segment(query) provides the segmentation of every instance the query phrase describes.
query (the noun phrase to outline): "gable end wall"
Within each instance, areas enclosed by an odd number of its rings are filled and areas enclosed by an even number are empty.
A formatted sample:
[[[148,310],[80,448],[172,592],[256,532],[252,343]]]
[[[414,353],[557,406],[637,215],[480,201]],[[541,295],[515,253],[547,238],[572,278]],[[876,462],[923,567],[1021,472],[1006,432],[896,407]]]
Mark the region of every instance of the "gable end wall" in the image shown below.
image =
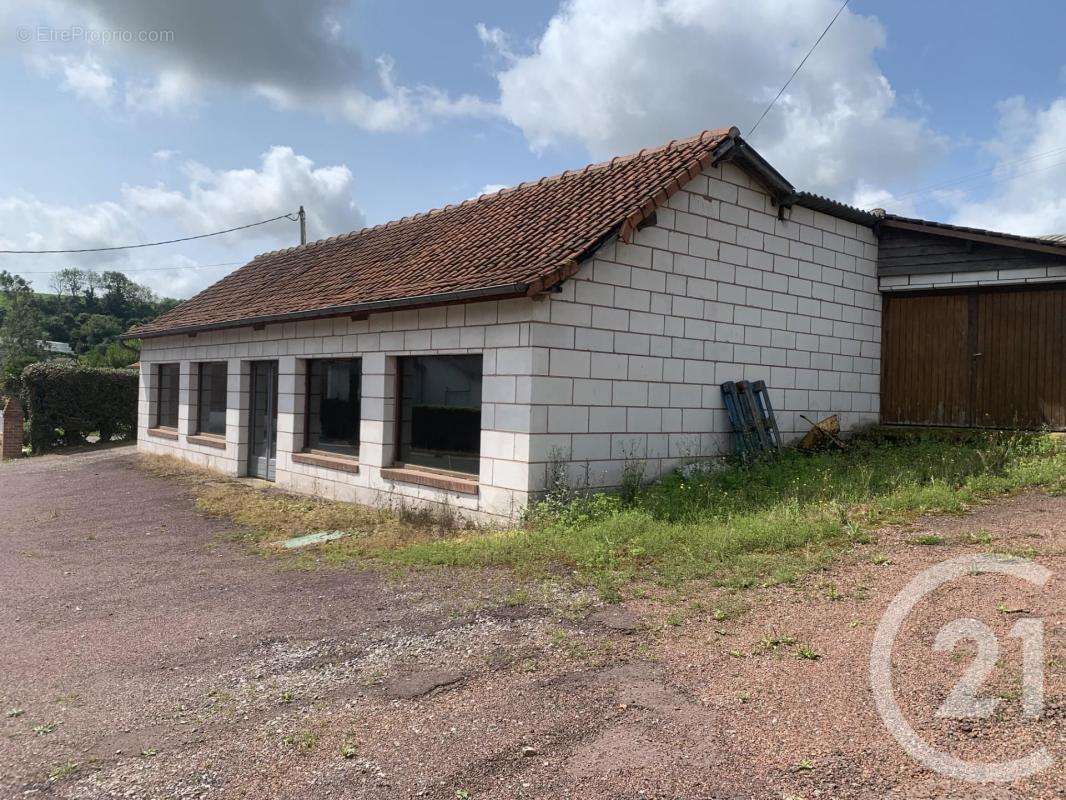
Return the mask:
[[[719,455],[731,450],[730,428],[718,385],[726,380],[766,380],[782,434],[790,440],[809,429],[800,413],[816,420],[835,412],[847,430],[879,420],[880,333],[881,304],[876,275],[877,241],[871,229],[806,208],[793,207],[790,219],[780,221],[767,193],[737,167],[727,164],[703,171],[656,213],[656,224],[638,230],[631,245],[611,240],[548,300],[548,322],[532,322],[530,343],[537,348],[532,393],[534,432],[530,439],[533,489],[542,489],[549,463],[560,456],[569,461],[570,481],[601,486],[618,485],[626,460],[645,460],[648,478],[665,473],[687,459]]]

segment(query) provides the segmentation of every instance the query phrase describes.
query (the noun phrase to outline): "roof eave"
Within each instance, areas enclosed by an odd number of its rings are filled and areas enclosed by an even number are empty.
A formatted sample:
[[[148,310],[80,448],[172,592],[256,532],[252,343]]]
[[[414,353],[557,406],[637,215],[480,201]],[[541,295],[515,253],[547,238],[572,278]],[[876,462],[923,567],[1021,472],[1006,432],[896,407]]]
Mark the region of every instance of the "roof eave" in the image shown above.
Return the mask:
[[[719,163],[732,150],[734,143],[740,136],[739,130],[735,126],[730,128],[712,149],[703,153],[688,163],[661,186],[625,215],[621,222],[612,227],[622,241],[629,244],[635,232],[645,220],[649,219],[659,208],[664,206],[672,196],[710,165]]]
[[[723,143],[720,154],[716,153],[715,163],[724,160],[735,160],[739,161],[762,182],[769,191],[776,203],[780,204],[786,199],[795,195],[796,191],[795,187],[751,146],[738,135]]]
[[[879,220],[882,227],[905,230],[999,246],[1025,250],[1058,256],[1066,258],[1066,245],[1054,244],[1034,238],[958,226],[932,221],[887,214]]]
[[[492,299],[503,299],[528,295],[530,287],[529,283],[517,283],[421,296],[399,298],[270,315],[265,315],[197,325],[189,325],[139,333],[131,331],[121,336],[122,340],[157,338],[247,327],[263,326],[269,324],[311,320],[405,309],[418,308]]]
[[[782,204],[788,206],[797,205],[827,214],[871,228],[875,228],[884,220],[881,215],[855,207],[827,197],[804,191],[796,193]]]

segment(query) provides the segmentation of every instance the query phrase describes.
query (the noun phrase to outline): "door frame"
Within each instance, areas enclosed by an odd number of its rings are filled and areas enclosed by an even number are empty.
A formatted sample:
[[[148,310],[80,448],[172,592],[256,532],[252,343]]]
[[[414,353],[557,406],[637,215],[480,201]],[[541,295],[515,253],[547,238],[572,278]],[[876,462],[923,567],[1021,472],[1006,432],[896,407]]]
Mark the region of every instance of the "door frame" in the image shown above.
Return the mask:
[[[249,386],[248,393],[249,411],[247,429],[248,443],[247,472],[249,476],[271,481],[275,480],[276,474],[277,446],[278,386],[279,364],[277,359],[257,359],[249,362]],[[268,365],[270,378],[266,398],[267,437],[269,444],[265,474],[261,474],[258,464],[259,458],[255,450],[256,414],[255,398],[258,387],[258,365]]]

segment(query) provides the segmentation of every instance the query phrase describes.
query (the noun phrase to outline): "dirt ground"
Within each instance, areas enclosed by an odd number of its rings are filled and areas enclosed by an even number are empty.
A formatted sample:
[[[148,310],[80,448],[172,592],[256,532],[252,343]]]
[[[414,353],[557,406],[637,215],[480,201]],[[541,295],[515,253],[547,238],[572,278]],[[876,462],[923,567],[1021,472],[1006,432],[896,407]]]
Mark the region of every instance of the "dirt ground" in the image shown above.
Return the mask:
[[[186,487],[144,474],[129,448],[0,464],[0,794],[6,797],[147,798],[799,798],[1066,798],[1066,498],[1027,494],[954,518],[936,518],[882,532],[829,569],[792,586],[753,589],[734,596],[701,584],[667,592],[650,587],[645,598],[607,609],[561,582],[538,582],[524,594],[505,573],[439,572],[397,576],[343,569],[292,570],[283,559],[263,559],[235,541],[224,523],[198,514]],[[1003,761],[1044,746],[1055,763],[1023,782],[979,786],[939,775],[908,757],[876,712],[869,677],[871,641],[890,600],[921,570],[949,557],[990,551],[1028,556],[1056,573],[1042,590],[1012,577],[968,574],[931,594],[908,618],[896,642],[893,675],[896,699],[922,739],[966,761]],[[938,719],[935,712],[972,659],[974,644],[936,653],[931,645],[942,625],[962,616],[980,619],[997,634],[1001,658],[979,694],[1001,699],[990,719]],[[1022,618],[1044,619],[1045,694],[1040,718],[1021,716],[1021,640],[1007,635]],[[917,544],[933,533],[942,543]]]

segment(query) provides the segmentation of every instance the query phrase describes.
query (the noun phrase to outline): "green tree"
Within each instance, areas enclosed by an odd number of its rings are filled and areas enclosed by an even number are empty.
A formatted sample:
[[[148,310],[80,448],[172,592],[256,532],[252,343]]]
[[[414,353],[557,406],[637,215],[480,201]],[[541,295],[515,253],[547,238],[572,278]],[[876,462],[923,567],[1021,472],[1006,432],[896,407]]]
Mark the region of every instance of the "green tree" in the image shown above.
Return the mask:
[[[18,291],[30,291],[29,284],[20,276],[4,270],[0,272],[0,292],[7,297]]]
[[[6,272],[0,275],[0,290],[5,294],[6,310],[0,329],[0,370],[5,378],[17,378],[25,366],[41,359],[44,354],[41,343],[43,332],[39,313],[34,303],[34,295],[25,281],[15,275],[16,281],[4,281],[5,276],[11,277]]]
[[[29,315],[37,319],[30,327],[38,329],[34,345],[43,340],[67,342],[86,364],[123,368],[139,358],[139,343],[122,343],[119,337],[136,324],[153,319],[177,305],[174,299],[159,299],[151,290],[116,271],[99,272],[70,268],[55,274],[51,287],[56,293],[35,293],[24,279],[9,272],[0,272],[0,326],[4,325],[15,296],[20,296],[18,316],[11,323],[12,327],[23,328]],[[47,354],[26,354],[26,348],[22,348],[21,364]],[[5,361],[0,351],[0,368]]]
[[[68,298],[72,303],[78,300],[86,287],[86,276],[82,270],[75,268],[66,268],[55,273],[52,278],[51,285],[57,295],[61,298]]]
[[[138,339],[128,341],[113,341],[106,344],[98,345],[83,355],[80,360],[89,366],[98,367],[123,368],[128,367],[138,361],[140,356],[140,347]]]
[[[87,302],[91,303],[96,300],[97,295],[103,291],[103,280],[101,274],[91,270],[86,270],[84,274],[83,296]]]
[[[101,309],[103,313],[118,317],[137,315],[140,310],[150,306],[158,300],[148,288],[137,283],[120,272],[110,271],[101,274],[101,282],[104,293],[101,299]]]
[[[125,330],[122,320],[114,316],[101,314],[81,314],[78,318],[78,324],[71,337],[70,344],[76,353],[82,354],[100,345],[105,345],[109,342],[117,340]]]

